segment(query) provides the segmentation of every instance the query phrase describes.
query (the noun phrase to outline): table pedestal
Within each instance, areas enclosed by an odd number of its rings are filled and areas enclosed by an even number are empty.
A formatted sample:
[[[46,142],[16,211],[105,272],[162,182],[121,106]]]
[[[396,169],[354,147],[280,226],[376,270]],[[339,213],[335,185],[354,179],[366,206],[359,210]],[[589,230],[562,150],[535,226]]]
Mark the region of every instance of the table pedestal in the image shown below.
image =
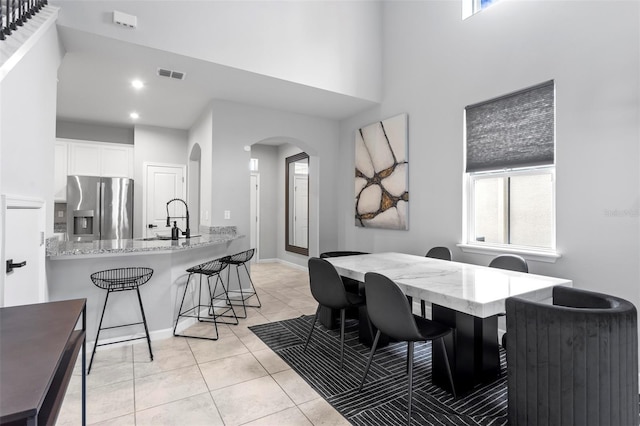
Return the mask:
[[[497,335],[497,316],[485,318],[480,318],[438,305],[432,304],[432,311],[433,320],[453,328],[455,332],[445,338],[445,344],[448,354],[454,382],[458,396],[466,394],[478,384],[495,381],[500,371],[500,362]],[[435,350],[432,357],[432,375],[434,384],[442,388],[450,391],[450,386],[445,367],[442,351]]]

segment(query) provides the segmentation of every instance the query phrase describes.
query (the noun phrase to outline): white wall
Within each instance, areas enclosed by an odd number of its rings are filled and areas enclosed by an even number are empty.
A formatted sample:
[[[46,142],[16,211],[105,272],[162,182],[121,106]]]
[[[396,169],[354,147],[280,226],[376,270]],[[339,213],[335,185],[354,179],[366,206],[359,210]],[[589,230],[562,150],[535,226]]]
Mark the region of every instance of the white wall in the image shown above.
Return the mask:
[[[126,144],[134,144],[134,129],[108,125],[92,123],[85,123],[62,120],[57,120],[56,125],[56,137],[59,138],[83,140],[103,142],[110,142]]]
[[[203,162],[202,171],[202,210],[210,209],[210,226],[237,226],[239,233],[249,236],[249,186],[250,178],[249,163],[252,153],[244,148],[263,141],[276,139],[283,142],[293,143],[310,154],[310,255],[316,255],[321,251],[333,250],[338,244],[336,224],[337,216],[332,199],[336,172],[333,160],[337,155],[338,125],[335,121],[230,102],[215,100],[189,132],[189,146],[197,142],[201,145]],[[306,265],[306,257],[293,257],[278,251],[279,258]],[[224,219],[224,210],[231,211],[231,219]],[[284,238],[284,231],[276,235],[279,240]],[[207,165],[207,155],[211,160],[211,166]],[[248,236],[244,242],[248,248],[249,242]],[[210,128],[212,137],[208,138]],[[207,208],[207,194],[209,201]]]
[[[135,126],[134,133],[135,140],[134,151],[134,238],[143,236],[145,221],[142,211],[145,175],[144,163],[151,163],[187,165],[187,151],[188,131],[149,126]]]
[[[384,101],[380,107],[342,122],[340,127],[339,180],[352,183],[354,166],[354,132],[360,126],[402,112],[409,114],[410,231],[404,232],[354,228],[353,222],[353,190],[349,184],[339,188],[341,248],[368,251],[398,250],[422,255],[433,245],[446,245],[453,249],[454,259],[487,265],[491,256],[465,255],[454,246],[462,240],[463,108],[467,105],[551,79],[556,82],[557,247],[562,256],[555,264],[530,262],[531,272],[573,279],[575,286],[619,295],[639,306],[640,179],[639,172],[640,6],[638,2],[593,1],[589,2],[557,1],[503,1],[462,22],[460,2],[422,2],[394,1],[384,3]]]
[[[381,75],[380,64],[380,41],[381,3],[366,1],[150,1],[115,1],[55,0],[50,2],[61,7],[59,24],[121,40],[151,47],[281,79],[373,101],[379,100]],[[111,23],[114,9],[137,16],[138,26],[135,30]]]
[[[59,43],[56,27],[52,25],[46,32],[5,77],[0,84],[0,109],[3,113],[0,117],[0,193],[39,198],[45,200],[47,213],[53,212],[53,199],[54,153],[56,119],[57,71],[64,53]],[[48,235],[53,234],[53,214],[47,214],[46,231]]]
[[[285,166],[279,162],[278,151],[278,147],[271,145],[255,144],[251,146],[251,158],[257,158],[259,163],[260,187],[260,220],[259,251],[261,259],[272,259],[277,258],[278,215],[279,205],[278,190],[281,190],[285,183],[279,180],[279,170]]]
[[[200,191],[199,222],[201,226],[212,226],[211,215],[211,208],[212,192],[211,188],[212,164],[212,131],[213,119],[211,105],[203,110],[201,115],[188,132],[188,145],[187,152],[191,153],[196,143],[200,146],[201,152],[200,175]]]

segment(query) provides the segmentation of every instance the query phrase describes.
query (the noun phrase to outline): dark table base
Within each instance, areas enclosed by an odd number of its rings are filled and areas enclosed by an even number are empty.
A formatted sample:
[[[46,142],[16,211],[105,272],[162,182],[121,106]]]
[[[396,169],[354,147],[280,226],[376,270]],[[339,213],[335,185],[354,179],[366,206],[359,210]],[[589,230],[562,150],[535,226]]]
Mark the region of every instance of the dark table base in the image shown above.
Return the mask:
[[[458,396],[466,394],[478,384],[495,381],[500,371],[500,362],[497,335],[497,316],[486,318],[480,318],[438,305],[432,304],[432,319],[454,329],[454,333],[445,338],[445,344],[448,354],[454,382]],[[432,375],[434,384],[450,392],[450,386],[446,371],[442,351],[435,350],[433,354]]]

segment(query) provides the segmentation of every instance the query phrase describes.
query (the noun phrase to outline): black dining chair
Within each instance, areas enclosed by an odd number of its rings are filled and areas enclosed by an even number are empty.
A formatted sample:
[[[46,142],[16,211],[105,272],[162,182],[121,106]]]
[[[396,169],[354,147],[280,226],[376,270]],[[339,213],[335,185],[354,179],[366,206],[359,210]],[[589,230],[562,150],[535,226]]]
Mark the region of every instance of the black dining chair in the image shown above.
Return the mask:
[[[510,336],[507,348],[508,425],[556,425],[565,424],[638,425],[638,349],[637,310],[633,304],[616,296],[563,286],[555,286],[552,291],[552,304],[536,302],[517,297],[506,298],[507,328]]]
[[[457,398],[455,388],[444,341],[444,337],[452,333],[452,329],[439,323],[412,314],[411,307],[402,291],[394,282],[384,275],[369,272],[365,276],[365,288],[367,300],[367,305],[371,322],[378,329],[374,341],[359,389],[360,392],[364,385],[381,333],[383,333],[393,339],[407,342],[408,392],[408,423],[411,424],[413,372],[413,358],[414,342],[427,341],[432,341],[432,351],[437,342],[443,353],[448,376],[454,398]]]
[[[443,260],[450,261],[452,260],[452,255],[451,250],[447,247],[441,246],[437,246],[432,248],[426,253],[425,257]],[[421,308],[421,314],[423,318],[426,317],[426,305],[424,300],[420,300]],[[410,303],[413,300],[410,298]]]
[[[519,272],[528,273],[528,265],[526,261],[523,257],[516,255],[508,254],[504,254],[496,257],[490,262],[488,266],[490,267]],[[507,336],[506,332],[502,335],[501,343],[503,348],[506,349],[507,341]],[[505,316],[505,313],[501,313],[497,316]]]
[[[452,260],[452,255],[451,251],[448,247],[440,246],[431,248],[426,254],[425,257],[438,259],[450,261]]]
[[[526,261],[523,257],[517,255],[507,254],[496,256],[488,265],[490,267],[519,272],[528,273],[528,265]]]
[[[319,304],[310,328],[308,336],[306,340],[303,352],[305,353],[311,337],[322,306],[332,309],[340,310],[340,334],[341,338],[340,357],[340,368],[343,368],[344,347],[345,312],[347,308],[354,307],[359,307],[365,304],[365,298],[357,294],[346,292],[344,285],[340,276],[333,265],[325,259],[311,257],[308,262],[311,292],[313,296]]]
[[[330,329],[333,329],[337,327],[339,316],[339,311],[322,306],[318,319],[321,324]],[[341,277],[346,291],[362,295],[363,294],[362,283],[350,278],[345,277]],[[320,254],[320,258],[322,259],[347,256],[370,254],[369,253],[357,251],[328,251]],[[357,309],[348,309],[345,317],[357,319],[359,315]],[[370,339],[374,339],[372,335]]]

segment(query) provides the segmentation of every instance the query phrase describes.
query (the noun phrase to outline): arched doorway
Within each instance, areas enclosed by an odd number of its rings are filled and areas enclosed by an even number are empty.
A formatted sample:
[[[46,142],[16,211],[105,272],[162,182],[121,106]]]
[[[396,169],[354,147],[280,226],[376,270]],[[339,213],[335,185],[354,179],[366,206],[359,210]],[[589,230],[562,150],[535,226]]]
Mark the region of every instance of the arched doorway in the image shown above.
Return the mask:
[[[252,171],[252,185],[258,182],[258,195],[252,193],[251,187],[248,195],[252,201],[259,203],[256,209],[258,226],[257,228],[259,245],[260,261],[274,260],[276,259],[306,267],[308,256],[318,256],[318,188],[319,178],[318,158],[315,150],[311,149],[302,141],[293,138],[283,137],[274,137],[259,141],[251,145],[251,157],[257,165],[257,169]],[[286,176],[285,159],[302,152],[309,154],[308,187],[308,255],[286,251],[286,196],[287,186],[285,180]],[[255,212],[252,206],[251,213]]]

